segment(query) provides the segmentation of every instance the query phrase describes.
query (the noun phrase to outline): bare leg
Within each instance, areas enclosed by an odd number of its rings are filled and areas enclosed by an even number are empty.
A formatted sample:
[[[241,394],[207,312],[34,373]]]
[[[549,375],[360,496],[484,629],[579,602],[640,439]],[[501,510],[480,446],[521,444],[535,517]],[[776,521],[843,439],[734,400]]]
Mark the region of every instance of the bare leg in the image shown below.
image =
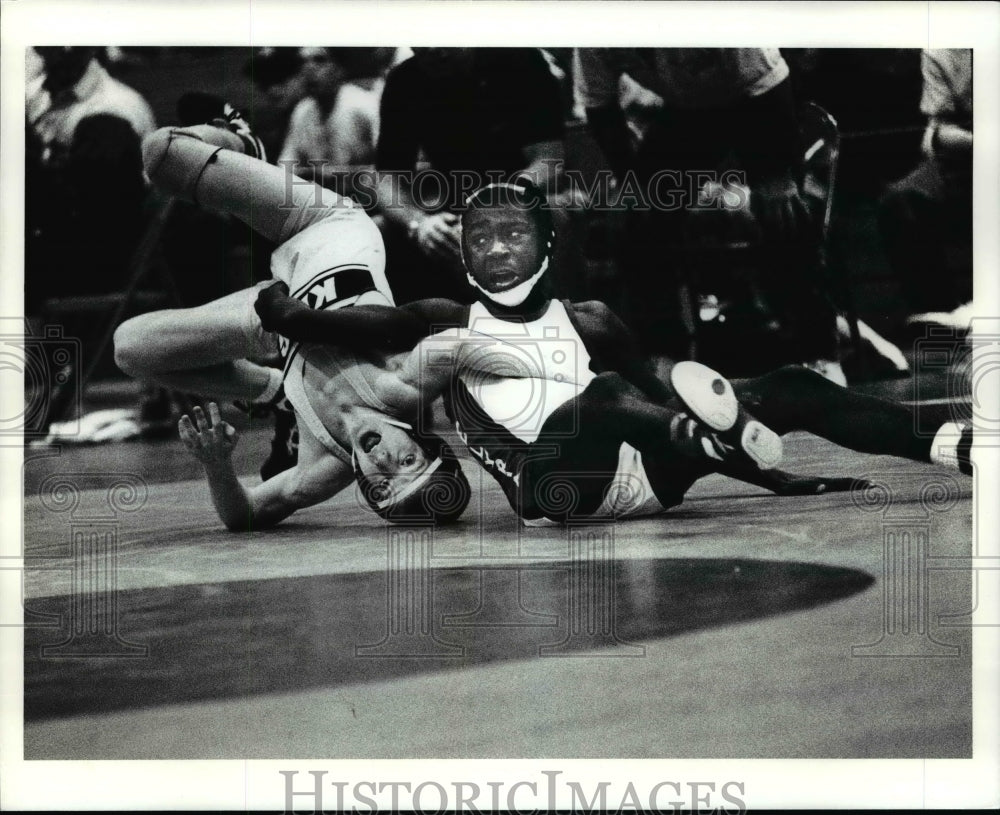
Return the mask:
[[[222,398],[255,400],[266,392],[277,372],[247,359],[264,357],[274,350],[274,337],[262,331],[252,307],[258,289],[254,288],[235,293],[195,308],[164,310],[137,316],[120,325],[115,334],[115,359],[120,368],[129,375],[176,389]]]
[[[279,244],[327,215],[330,209],[351,206],[349,201],[320,186],[297,177],[288,168],[275,166],[242,154],[242,141],[233,133],[209,124],[186,128],[162,128],[149,135],[143,142],[143,159],[146,173],[158,188],[175,196],[213,210],[234,215],[260,234]]]
[[[230,295],[197,308],[161,311],[136,317],[119,326],[115,336],[116,362],[125,373],[171,387],[223,398],[250,399],[270,398],[277,389],[277,372],[246,359],[260,358],[273,350],[273,339],[263,332],[253,308],[256,288]],[[206,124],[188,128],[163,128],[148,136],[142,145],[146,173],[159,188],[178,197],[239,218],[261,234],[279,244],[328,214],[331,208],[345,206],[344,199],[316,185],[300,180],[287,171],[242,154],[243,140],[227,130]]]

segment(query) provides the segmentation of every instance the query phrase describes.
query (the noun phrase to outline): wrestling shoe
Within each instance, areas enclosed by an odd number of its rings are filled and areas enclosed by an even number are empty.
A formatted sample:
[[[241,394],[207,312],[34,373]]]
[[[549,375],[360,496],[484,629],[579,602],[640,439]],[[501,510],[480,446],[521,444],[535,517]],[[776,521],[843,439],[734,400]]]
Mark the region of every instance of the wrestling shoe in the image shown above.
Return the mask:
[[[728,380],[706,366],[692,361],[683,361],[674,365],[669,377],[674,391],[688,412],[704,427],[712,431],[701,439],[706,454],[721,461],[729,460],[735,455],[748,457],[759,469],[766,470],[776,467],[782,459],[783,448],[781,438],[769,428],[751,416],[739,403]]]
[[[930,459],[932,463],[956,468],[965,475],[973,475],[971,457],[971,452],[973,441],[973,426],[965,422],[946,422],[937,432],[931,446]]]
[[[248,121],[233,105],[216,95],[202,92],[190,92],[183,95],[177,103],[178,115],[182,125],[187,126],[206,123],[229,130],[240,138],[244,145],[244,154],[263,161],[267,160],[263,143],[254,135]]]

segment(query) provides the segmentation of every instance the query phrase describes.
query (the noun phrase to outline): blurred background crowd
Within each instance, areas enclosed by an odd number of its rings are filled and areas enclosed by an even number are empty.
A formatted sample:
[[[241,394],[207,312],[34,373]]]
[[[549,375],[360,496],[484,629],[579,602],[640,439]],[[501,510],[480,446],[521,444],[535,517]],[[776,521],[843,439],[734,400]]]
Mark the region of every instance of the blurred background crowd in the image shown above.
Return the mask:
[[[606,300],[636,332],[653,358],[697,358],[732,376],[749,375],[789,362],[807,364],[840,383],[905,374],[910,340],[930,322],[967,331],[972,293],[971,226],[972,59],[970,50],[863,49],[203,48],[40,47],[27,51],[25,313],[39,324],[56,323],[84,342],[84,356],[96,377],[116,375],[101,338],[120,320],[143,309],[204,303],[267,277],[271,247],[237,221],[160,197],[143,179],[140,139],[157,126],[204,122],[219,97],[240,108],[266,147],[268,160],[356,199],[377,220],[387,247],[387,274],[399,303],[432,295],[472,300],[460,263],[457,226],[463,174],[529,177],[546,192],[560,237],[553,270],[562,297]],[[421,169],[439,172],[437,189],[413,188]]]

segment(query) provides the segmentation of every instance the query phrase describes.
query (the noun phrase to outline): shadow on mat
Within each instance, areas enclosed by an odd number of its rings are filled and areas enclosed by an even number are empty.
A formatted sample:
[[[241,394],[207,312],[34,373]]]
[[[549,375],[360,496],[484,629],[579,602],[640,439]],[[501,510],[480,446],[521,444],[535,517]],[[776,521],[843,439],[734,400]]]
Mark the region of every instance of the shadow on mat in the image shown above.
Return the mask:
[[[180,586],[117,592],[118,638],[147,649],[146,657],[42,657],[42,651],[68,639],[74,612],[68,597],[31,601],[27,610],[35,619],[61,620],[62,627],[25,629],[25,716],[28,720],[363,683],[497,661],[568,658],[578,659],[641,658],[653,649],[678,647],[662,641],[678,634],[814,607],[853,595],[871,586],[875,579],[862,571],[816,564],[734,559],[603,560],[598,556],[563,562],[529,562],[517,566],[408,568],[404,565],[391,571]],[[78,647],[54,651],[90,653],[78,636]]]

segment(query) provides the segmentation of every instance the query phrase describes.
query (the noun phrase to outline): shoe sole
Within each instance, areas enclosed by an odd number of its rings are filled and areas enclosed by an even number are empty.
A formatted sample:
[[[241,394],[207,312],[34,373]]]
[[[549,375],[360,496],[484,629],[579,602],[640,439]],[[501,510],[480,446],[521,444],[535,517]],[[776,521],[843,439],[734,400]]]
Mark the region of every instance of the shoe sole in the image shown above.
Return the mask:
[[[670,374],[671,385],[678,396],[695,418],[715,431],[724,432],[733,428],[739,416],[739,404],[731,385],[727,380],[715,371],[700,363],[692,361],[682,361],[675,364]]]
[[[675,364],[670,375],[671,384],[678,397],[695,419],[716,432],[724,434],[742,424],[738,439],[731,439],[760,469],[772,469],[781,462],[783,455],[783,444],[780,436],[761,422],[751,417],[742,409],[728,380],[707,366],[693,361],[683,361]]]
[[[740,445],[744,452],[762,469],[773,469],[781,462],[783,455],[783,444],[781,438],[772,430],[758,421],[750,419],[744,427],[740,440]]]

